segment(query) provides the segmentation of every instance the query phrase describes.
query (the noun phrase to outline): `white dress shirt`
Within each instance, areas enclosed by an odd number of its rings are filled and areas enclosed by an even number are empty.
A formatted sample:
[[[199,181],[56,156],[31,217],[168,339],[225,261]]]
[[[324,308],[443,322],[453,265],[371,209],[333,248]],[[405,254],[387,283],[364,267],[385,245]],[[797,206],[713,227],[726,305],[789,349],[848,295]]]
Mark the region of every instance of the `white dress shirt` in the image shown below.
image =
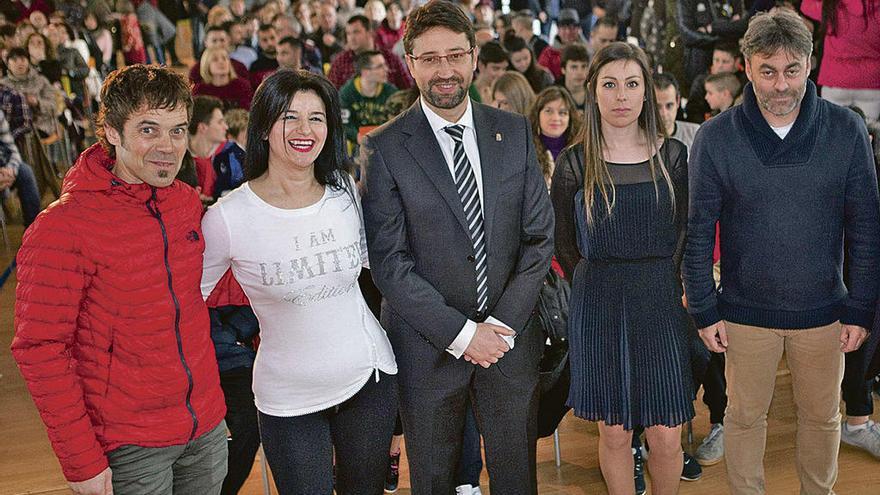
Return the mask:
[[[437,114],[420,98],[420,103],[423,110],[437,140],[451,176],[454,180],[455,174],[454,169],[455,165],[453,156],[454,142],[452,138],[444,129],[451,125],[460,125],[464,127],[462,140],[465,152],[475,175],[481,207],[481,211],[485,211],[484,205],[483,182],[481,163],[475,127],[474,128],[472,105],[470,98],[467,99],[467,106],[464,113],[457,122],[450,122]],[[477,323],[468,319],[457,336],[446,350],[456,358],[460,358],[470,343],[476,333]],[[485,322],[507,328],[512,330],[510,326],[492,316],[488,316]],[[508,345],[511,350],[514,346],[514,337],[499,335]]]

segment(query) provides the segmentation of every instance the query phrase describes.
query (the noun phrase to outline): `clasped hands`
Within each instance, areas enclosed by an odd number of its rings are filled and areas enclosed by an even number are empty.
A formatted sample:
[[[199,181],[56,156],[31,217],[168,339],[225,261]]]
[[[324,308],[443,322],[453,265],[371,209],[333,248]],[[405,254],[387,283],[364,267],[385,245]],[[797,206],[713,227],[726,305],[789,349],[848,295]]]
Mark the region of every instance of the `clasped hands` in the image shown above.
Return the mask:
[[[495,325],[488,323],[478,323],[476,331],[463,355],[465,360],[471,363],[487,368],[499,361],[510,348],[501,336],[514,336],[515,332],[502,326]]]

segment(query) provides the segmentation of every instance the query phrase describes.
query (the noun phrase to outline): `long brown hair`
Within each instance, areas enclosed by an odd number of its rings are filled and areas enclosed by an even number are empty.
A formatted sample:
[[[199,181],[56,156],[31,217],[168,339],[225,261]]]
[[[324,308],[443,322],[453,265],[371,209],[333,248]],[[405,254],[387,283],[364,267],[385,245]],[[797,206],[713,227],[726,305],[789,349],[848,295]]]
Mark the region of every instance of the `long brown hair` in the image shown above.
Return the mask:
[[[528,113],[532,131],[532,136],[539,164],[545,179],[552,175],[554,165],[546,147],[541,139],[540,114],[544,107],[554,101],[562,100],[569,112],[569,122],[564,134],[566,138],[566,147],[576,143],[580,139],[583,125],[583,118],[569,92],[558,86],[551,86],[541,91],[537,96]]]
[[[602,119],[598,108],[597,95],[598,76],[601,69],[607,64],[618,61],[629,61],[638,64],[642,73],[645,98],[641,112],[638,118],[638,124],[643,133],[647,143],[649,154],[649,167],[658,199],[657,178],[658,169],[667,185],[674,210],[674,191],[668,170],[658,152],[657,141],[664,135],[658,123],[660,119],[653,87],[653,80],[645,53],[639,48],[624,42],[613,42],[595,54],[588,71],[587,90],[584,129],[580,141],[584,147],[584,189],[586,220],[591,225],[595,219],[593,204],[597,190],[604,201],[607,214],[611,214],[615,202],[616,192],[608,165],[604,158],[603,150],[606,143],[602,131]]]

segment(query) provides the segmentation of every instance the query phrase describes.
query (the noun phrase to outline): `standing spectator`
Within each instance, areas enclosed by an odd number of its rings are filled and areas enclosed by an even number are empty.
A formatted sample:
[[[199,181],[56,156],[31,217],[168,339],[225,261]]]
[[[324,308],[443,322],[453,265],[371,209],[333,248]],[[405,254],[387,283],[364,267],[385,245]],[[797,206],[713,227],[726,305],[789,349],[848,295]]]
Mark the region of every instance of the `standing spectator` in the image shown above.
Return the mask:
[[[720,25],[740,20],[744,13],[744,8],[742,0],[681,0],[677,5],[677,18],[679,30],[684,46],[684,64],[686,83],[688,89],[697,76],[705,71],[710,66],[713,46],[720,41],[736,41],[742,35],[742,31],[727,33],[723,31],[713,33]]]
[[[20,155],[4,113],[0,109],[0,195],[12,188],[16,189],[21,205],[23,220],[23,225],[25,229],[34,221],[41,208],[41,201],[35,176],[33,170],[27,163],[23,162]]]
[[[319,13],[319,22],[318,29],[310,36],[320,51],[323,63],[327,64],[331,63],[336,54],[342,51],[344,48],[345,29],[337,23],[337,10],[330,4],[322,3]]]
[[[96,67],[102,79],[106,77],[113,70],[115,70],[115,52],[113,35],[110,32],[99,20],[97,16],[92,11],[88,11],[85,16],[84,21],[84,29],[83,36],[95,61]],[[176,60],[176,54],[174,54],[172,59]]]
[[[188,9],[190,16],[191,36],[193,57],[197,60],[201,57],[201,53],[204,47],[203,42],[205,35],[205,27],[208,21],[207,17],[209,10],[217,4],[216,0],[188,0]]]
[[[536,64],[534,55],[526,42],[521,38],[512,33],[508,32],[503,41],[503,46],[510,56],[511,68],[524,75],[534,93],[538,93],[545,88],[553,84],[554,78],[550,72],[542,67]]]
[[[269,76],[256,93],[247,139],[248,181],[209,208],[203,221],[206,246],[202,288],[205,297],[229,268],[249,299],[260,323],[261,346],[254,362],[253,385],[263,447],[280,494],[332,494],[335,456],[337,492],[381,494],[397,405],[395,359],[387,335],[370,311],[356,282],[362,267],[368,262],[357,189],[343,167],[343,137],[336,90],[325,78],[303,71],[279,71]],[[274,263],[292,268],[276,272]]]
[[[176,32],[178,21],[185,17],[185,10],[183,6],[182,0],[157,0],[157,6],[159,10],[170,22],[174,27]],[[176,50],[176,41],[177,37],[176,35],[167,40],[165,47],[170,57],[172,65],[179,66],[183,65],[178,56]]]
[[[118,20],[119,24],[121,44],[124,60],[126,65],[142,64],[146,62],[146,52],[138,20],[133,6],[129,0],[120,0],[116,6],[119,16]],[[196,40],[195,33],[192,38]],[[201,43],[201,37],[198,42]]]
[[[358,54],[356,61],[357,75],[346,83],[339,92],[340,104],[344,131],[348,144],[349,156],[357,156],[357,150],[362,138],[372,127],[376,127],[386,122],[390,116],[385,101],[398,89],[388,83],[388,71],[384,58],[379,51],[366,51]]]
[[[400,89],[409,88],[412,84],[408,71],[404,66],[401,59],[388,50],[377,48],[371,23],[369,19],[362,15],[355,15],[350,18],[345,28],[347,48],[338,54],[331,64],[328,78],[336,87],[340,88],[355,75],[354,61],[358,52],[378,50],[383,56],[387,65],[389,82]]]
[[[193,95],[203,95],[214,96],[224,102],[224,109],[241,108],[249,111],[253,94],[250,82],[246,79],[238,77],[232,67],[228,52],[221,47],[208,48],[203,52],[200,63],[200,73],[202,81],[194,86]]]
[[[823,55],[819,71],[818,83],[822,88],[822,98],[843,106],[856,105],[864,111],[869,120],[876,122],[880,119],[880,7],[876,1],[864,0],[804,0],[801,5],[802,12],[808,17],[816,21],[820,21],[824,31]]]
[[[218,98],[211,96],[196,96],[193,100],[193,107],[192,116],[188,124],[189,140],[189,150],[195,163],[197,177],[198,189],[204,201],[210,201],[214,196],[216,177],[213,165],[213,159],[225,146],[227,126],[223,113],[223,102]]]
[[[578,111],[584,116],[587,96],[587,89],[586,85],[589,62],[589,56],[587,47],[579,43],[574,43],[563,48],[561,61],[562,63],[562,77],[557,81],[557,85],[565,88],[571,97]]]
[[[51,22],[46,30],[46,36],[55,52],[57,58],[61,66],[63,84],[66,78],[67,84],[65,91],[70,95],[75,96],[81,101],[85,101],[85,87],[84,82],[89,73],[89,67],[76,48],[66,46],[67,42],[72,40],[69,35],[73,30],[65,23]]]
[[[650,448],[649,464],[653,493],[677,494],[682,468],[681,425],[693,417],[693,389],[687,340],[687,316],[683,308],[679,268],[687,224],[687,151],[680,142],[663,138],[654,100],[650,68],[643,50],[622,42],[614,42],[599,51],[590,65],[588,84],[590,99],[581,143],[563,152],[557,161],[551,193],[556,214],[556,256],[565,274],[572,274],[571,311],[569,315],[571,375],[569,402],[578,417],[598,422],[600,467],[610,493],[633,493],[635,458],[631,450],[634,427],[644,426]]]
[[[660,119],[667,136],[674,138],[685,144],[689,151],[692,147],[699,125],[689,122],[677,120],[681,102],[680,88],[676,79],[670,73],[654,74],[654,88]]]
[[[697,134],[690,163],[691,191],[688,238],[683,271],[689,310],[707,347],[714,352],[726,352],[729,402],[724,420],[724,453],[731,493],[763,493],[767,414],[773,394],[778,363],[784,351],[791,374],[798,426],[795,458],[801,493],[834,493],[841,428],[840,399],[845,353],[859,349],[872,325],[877,297],[880,260],[880,202],[872,153],[864,123],[853,113],[817,97],[815,85],[808,79],[813,38],[798,15],[784,8],[753,17],[741,44],[748,77],[743,103],[705,123]],[[723,264],[721,275],[722,291],[716,290],[711,259],[718,221]],[[843,284],[843,240],[847,239],[850,258],[848,284]]]
[[[535,56],[536,60],[539,60],[544,51],[549,45],[544,39],[534,34],[533,27],[534,17],[528,12],[518,12],[511,20],[513,29],[516,35],[526,41]],[[557,28],[562,32],[563,28],[567,28],[567,24],[564,26]]]
[[[525,116],[534,102],[535,94],[525,77],[521,73],[514,71],[507,71],[498,78],[493,85],[492,92],[491,105],[496,108]]]
[[[581,22],[577,10],[570,8],[561,10],[557,23],[558,29],[558,33],[549,49],[545,49],[538,58],[538,64],[548,69],[557,80],[562,75],[561,68],[561,52],[564,47],[575,43],[588,44],[588,40],[584,36],[581,26]]]
[[[472,403],[486,447],[490,485],[495,494],[537,493],[535,457],[538,366],[543,342],[543,334],[524,330],[552,256],[553,214],[533,149],[528,119],[472,102],[467,93],[476,63],[474,28],[469,18],[450,1],[431,1],[409,14],[404,42],[408,64],[421,93],[420,102],[364,140],[367,160],[364,214],[373,277],[384,298],[382,315],[400,367],[400,401],[413,493],[453,493],[468,398]]]
[[[142,34],[148,45],[153,47],[156,55],[156,63],[160,65],[164,65],[166,61],[165,52],[166,45],[172,40],[174,40],[176,35],[176,26],[149,0],[135,0],[136,12],[142,30]],[[148,60],[151,58],[147,52]]]
[[[44,211],[27,231],[18,254],[18,283],[12,352],[42,417],[64,474],[74,493],[160,493],[172,485],[182,493],[218,494],[226,469],[226,441],[225,410],[210,334],[208,312],[198,290],[203,249],[200,224],[202,207],[193,189],[174,179],[186,150],[186,125],[192,102],[187,80],[168,69],[138,65],[116,71],[104,82],[97,128],[100,141],[82,154],[64,179],[62,197]]]
[[[41,138],[57,134],[59,130],[58,118],[61,113],[63,99],[60,93],[45,77],[41,75],[30,65],[28,55],[24,48],[14,48],[8,52],[5,61],[9,70],[8,76],[0,79],[0,83],[13,89],[23,95],[30,109],[34,119],[34,124]]]
[[[492,93],[492,89],[496,80],[509,69],[509,55],[497,41],[490,41],[483,45],[480,50],[478,57],[477,66],[478,72],[474,84],[479,93],[481,101],[486,104],[491,104],[493,100]]]
[[[570,94],[561,87],[549,87],[537,95],[535,101],[529,110],[528,116],[532,127],[532,135],[539,164],[549,190],[554,171],[556,159],[564,149],[575,144],[580,137],[583,125],[583,112],[577,108]]]

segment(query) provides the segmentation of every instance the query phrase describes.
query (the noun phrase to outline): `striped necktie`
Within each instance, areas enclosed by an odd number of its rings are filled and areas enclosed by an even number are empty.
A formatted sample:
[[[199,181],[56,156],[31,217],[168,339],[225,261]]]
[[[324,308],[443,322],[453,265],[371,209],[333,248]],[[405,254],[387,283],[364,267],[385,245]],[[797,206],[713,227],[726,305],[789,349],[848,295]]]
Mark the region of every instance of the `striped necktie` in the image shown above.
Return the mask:
[[[487,305],[487,260],[484,225],[479,192],[474,172],[465,152],[463,141],[464,125],[452,125],[444,128],[445,132],[450,135],[454,142],[453,161],[456,187],[461,200],[474,250],[474,257],[477,285],[477,307],[479,312],[484,311]]]

